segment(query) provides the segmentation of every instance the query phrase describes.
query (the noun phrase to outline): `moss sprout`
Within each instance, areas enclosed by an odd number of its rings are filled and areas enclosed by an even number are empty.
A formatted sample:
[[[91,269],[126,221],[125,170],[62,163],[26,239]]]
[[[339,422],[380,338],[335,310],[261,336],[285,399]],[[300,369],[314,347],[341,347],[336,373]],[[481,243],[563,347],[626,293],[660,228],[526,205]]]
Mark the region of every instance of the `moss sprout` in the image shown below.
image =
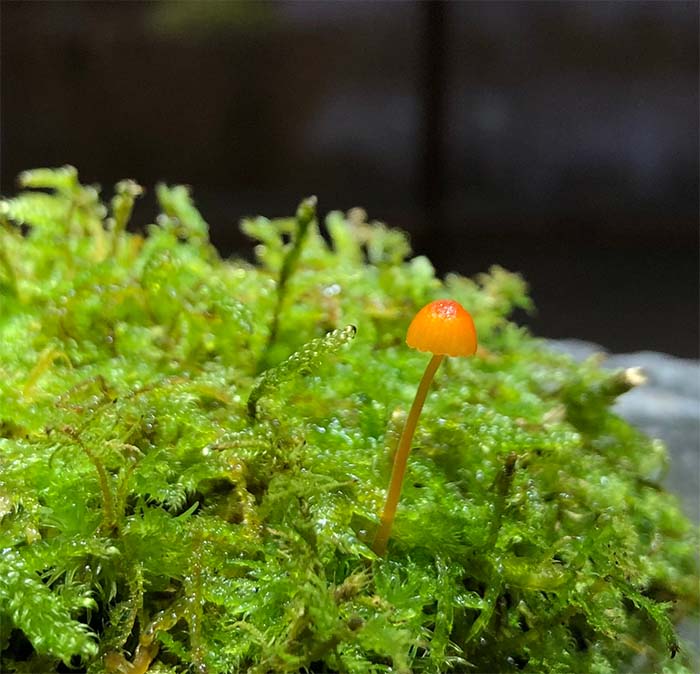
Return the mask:
[[[673,626],[698,610],[697,532],[660,484],[668,460],[664,446],[626,424],[610,409],[616,397],[640,382],[639,373],[603,371],[594,359],[577,365],[508,319],[513,308],[530,306],[523,280],[497,266],[473,280],[454,275],[439,280],[426,257],[411,257],[405,234],[368,220],[361,210],[329,213],[321,230],[314,199],[304,200],[293,218],[245,220],[242,229],[256,240],[256,263],[221,259],[209,242],[206,223],[184,186],[157,186],[160,212],[143,234],[128,230],[129,216],[142,187],[123,180],[106,202],[97,187],[82,185],[74,168],[27,171],[19,178],[23,191],[0,202],[0,641],[3,672],[218,673],[542,672],[691,671],[689,653]],[[391,456],[426,357],[402,344],[411,315],[440,296],[469,307],[479,334],[479,357],[446,360],[426,400],[393,529],[391,556],[379,558],[370,547],[388,484]]]

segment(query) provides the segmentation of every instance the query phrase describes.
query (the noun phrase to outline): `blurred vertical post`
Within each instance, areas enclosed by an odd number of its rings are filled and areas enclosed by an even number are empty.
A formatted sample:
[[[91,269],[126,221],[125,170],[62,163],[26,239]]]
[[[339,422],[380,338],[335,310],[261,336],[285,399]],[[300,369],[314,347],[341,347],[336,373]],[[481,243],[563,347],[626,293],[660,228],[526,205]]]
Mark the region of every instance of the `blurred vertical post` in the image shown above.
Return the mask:
[[[445,187],[445,154],[444,147],[446,119],[446,86],[447,82],[446,63],[447,21],[448,3],[442,0],[420,3],[423,15],[421,22],[422,29],[423,67],[420,85],[423,99],[422,142],[420,177],[425,226],[420,233],[426,246],[421,245],[421,249],[429,248],[431,241],[435,241],[436,228],[444,228],[445,207],[444,203]],[[430,254],[429,249],[423,251]]]

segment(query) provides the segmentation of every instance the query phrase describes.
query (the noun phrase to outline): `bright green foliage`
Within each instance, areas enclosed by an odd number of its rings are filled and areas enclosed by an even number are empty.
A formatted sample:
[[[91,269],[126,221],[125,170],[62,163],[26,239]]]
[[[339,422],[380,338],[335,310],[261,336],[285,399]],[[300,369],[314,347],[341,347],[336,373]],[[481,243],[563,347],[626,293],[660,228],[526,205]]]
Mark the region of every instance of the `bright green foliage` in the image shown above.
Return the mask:
[[[157,187],[162,212],[144,237],[125,229],[140,186],[123,180],[107,209],[95,188],[80,186],[75,169],[26,172],[21,181],[30,189],[0,204],[0,638],[3,671],[176,672],[265,674],[269,672],[616,672],[635,661],[648,671],[684,672],[687,653],[676,642],[673,623],[697,609],[696,534],[659,482],[667,459],[664,447],[628,426],[611,411],[612,401],[631,385],[625,373],[604,373],[593,360],[577,366],[507,320],[512,308],[529,306],[522,279],[497,267],[474,281],[455,276],[438,280],[427,258],[411,258],[404,234],[366,221],[360,210],[327,216],[328,244],[319,232],[313,199],[304,201],[294,219],[249,219],[242,228],[258,242],[256,264],[221,260],[208,241],[207,226],[184,187]],[[405,347],[404,332],[417,309],[439,296],[457,299],[474,314],[482,348],[473,359],[446,359],[422,414],[387,557],[378,560],[369,548],[385,496],[394,445],[428,356]]]
[[[335,352],[356,336],[356,326],[350,325],[345,328],[333,330],[322,338],[314,339],[277,366],[266,370],[262,374],[256,381],[249,395],[247,404],[249,414],[254,420],[257,413],[257,402],[262,395],[271,390],[278,389],[281,384],[297,373],[307,373],[314,364],[318,364],[324,354]]]

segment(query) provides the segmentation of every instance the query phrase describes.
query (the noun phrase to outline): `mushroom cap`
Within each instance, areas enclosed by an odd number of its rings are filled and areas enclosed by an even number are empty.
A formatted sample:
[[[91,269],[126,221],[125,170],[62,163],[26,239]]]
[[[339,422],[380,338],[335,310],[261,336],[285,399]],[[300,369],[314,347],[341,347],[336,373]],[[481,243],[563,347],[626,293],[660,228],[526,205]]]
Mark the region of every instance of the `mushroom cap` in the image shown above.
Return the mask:
[[[447,299],[440,299],[432,302],[421,309],[415,316],[408,329],[406,340],[407,345],[412,348],[437,355],[460,356],[467,356],[472,355],[476,352],[477,344],[477,335],[472,317],[458,302]]]

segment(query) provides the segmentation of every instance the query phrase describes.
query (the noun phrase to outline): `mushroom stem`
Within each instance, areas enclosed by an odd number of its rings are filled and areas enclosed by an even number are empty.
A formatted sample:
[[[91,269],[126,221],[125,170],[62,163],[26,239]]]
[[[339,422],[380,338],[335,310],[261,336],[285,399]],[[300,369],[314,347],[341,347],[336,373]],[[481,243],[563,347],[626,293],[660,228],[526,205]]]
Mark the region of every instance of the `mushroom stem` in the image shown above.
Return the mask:
[[[431,359],[427,366],[417,390],[414,400],[405,424],[394,459],[390,483],[384,508],[381,518],[380,525],[373,542],[373,549],[376,554],[382,557],[385,553],[395,517],[410,449],[419,416],[424,404],[430,385],[439,366],[445,356],[441,354],[435,354]]]

